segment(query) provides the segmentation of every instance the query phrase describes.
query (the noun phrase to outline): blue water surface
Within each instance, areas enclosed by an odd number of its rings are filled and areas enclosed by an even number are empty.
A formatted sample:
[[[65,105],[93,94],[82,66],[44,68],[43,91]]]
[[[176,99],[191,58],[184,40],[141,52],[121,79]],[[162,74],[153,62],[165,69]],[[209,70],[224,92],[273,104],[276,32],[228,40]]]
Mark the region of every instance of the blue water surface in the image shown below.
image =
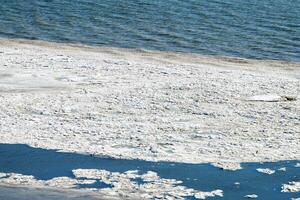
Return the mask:
[[[14,0],[0,0],[0,37],[9,38],[18,38],[37,39],[60,42],[81,43],[99,46],[107,46],[131,48],[139,48],[155,50],[189,52],[213,55],[232,56],[261,59],[272,59],[300,61],[300,0],[253,0],[249,1],[233,0],[122,0],[28,0],[24,1]]]
[[[30,147],[26,145],[16,144],[0,144],[0,172],[11,173],[17,173],[27,175],[33,175],[36,179],[47,180],[57,177],[65,176],[74,178],[72,171],[74,169],[102,169],[114,172],[124,172],[128,170],[138,170],[142,174],[150,170],[157,172],[160,177],[170,179],[175,179],[183,181],[182,185],[195,189],[203,191],[211,191],[216,189],[220,189],[224,191],[224,197],[213,197],[213,199],[235,200],[244,199],[244,196],[250,194],[258,194],[258,199],[267,200],[282,200],[300,197],[300,193],[282,193],[281,188],[282,184],[292,181],[300,181],[300,168],[295,167],[295,164],[300,161],[289,161],[258,163],[242,163],[243,170],[231,171],[222,170],[209,164],[191,164],[167,162],[151,162],[139,160],[134,160],[118,159],[98,157],[73,153],[66,153]],[[256,168],[269,168],[277,171],[275,173],[270,175],[256,172]],[[86,185],[83,187],[98,188],[112,187],[103,183],[97,182],[96,184],[90,185]],[[286,167],[286,172],[277,170],[281,167]],[[194,199],[192,196],[186,199]],[[239,185],[235,184],[237,182],[241,183]],[[79,189],[83,185],[78,185]]]

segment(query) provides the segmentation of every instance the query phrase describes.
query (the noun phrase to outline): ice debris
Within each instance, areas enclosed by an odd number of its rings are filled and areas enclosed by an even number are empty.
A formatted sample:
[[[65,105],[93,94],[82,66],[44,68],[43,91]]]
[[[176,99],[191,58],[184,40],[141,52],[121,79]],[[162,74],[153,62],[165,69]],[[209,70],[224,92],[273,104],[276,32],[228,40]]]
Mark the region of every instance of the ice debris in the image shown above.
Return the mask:
[[[243,197],[248,198],[254,199],[252,198],[258,198],[258,195],[254,194],[249,194],[251,195],[246,195]]]
[[[294,101],[298,98],[294,96],[279,95],[275,94],[268,94],[266,95],[258,95],[252,96],[246,99],[249,101],[255,101],[272,102],[289,101]]]
[[[299,182],[292,181],[292,182],[287,183],[289,184],[283,184],[281,192],[300,192],[300,182]]]
[[[278,171],[282,171],[285,172],[286,171],[286,167],[281,167],[283,168],[279,168]]]
[[[34,176],[11,173],[0,173],[0,184],[21,185],[25,185],[35,187],[47,187],[82,190],[91,190],[96,191],[100,194],[104,194],[112,197],[134,199],[184,199],[187,197],[193,197],[197,199],[204,199],[208,197],[223,196],[223,191],[219,189],[211,191],[201,191],[181,185],[182,181],[174,179],[169,179],[161,178],[156,172],[150,171],[140,175],[138,170],[130,170],[122,173],[96,169],[76,169],[72,171],[75,177],[76,178],[66,177],[57,177],[47,180],[37,180]],[[86,187],[83,189],[78,188],[78,184],[92,184],[98,181],[99,181],[109,185],[104,188],[92,188]]]
[[[216,162],[218,163],[213,163],[212,165],[221,169],[226,170],[231,170],[233,171],[242,169],[241,165],[239,164],[241,163],[235,162]]]
[[[199,192],[195,194],[195,198],[200,199],[206,199],[208,197],[214,197],[216,196],[223,197],[223,191],[218,189],[219,190],[215,190],[210,192]]]
[[[104,191],[108,194],[112,194],[125,195],[129,197],[142,197],[145,199],[158,199],[162,198],[167,199],[183,199],[189,196],[193,196],[197,199],[205,199],[206,197],[223,196],[223,191],[219,189],[208,192],[199,191],[194,189],[179,185],[183,182],[182,181],[173,179],[166,179],[159,177],[156,172],[150,171],[140,175],[137,170],[128,171],[123,173],[115,172],[110,172],[105,170],[91,169],[77,169],[72,171],[76,178],[87,178],[96,179],[112,186],[111,188],[100,189],[100,191]],[[137,183],[136,179],[141,179],[143,183],[139,184]]]
[[[257,168],[256,170],[261,173],[270,174],[274,174],[275,172],[276,171],[268,168]]]

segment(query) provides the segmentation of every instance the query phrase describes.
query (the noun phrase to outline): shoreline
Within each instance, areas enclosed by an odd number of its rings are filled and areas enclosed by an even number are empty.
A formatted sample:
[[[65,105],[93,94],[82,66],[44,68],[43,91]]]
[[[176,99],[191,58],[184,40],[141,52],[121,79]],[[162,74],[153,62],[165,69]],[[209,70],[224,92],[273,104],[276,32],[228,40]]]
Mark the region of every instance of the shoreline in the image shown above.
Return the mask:
[[[54,49],[58,48],[66,50],[76,50],[89,51],[101,53],[115,54],[119,54],[124,56],[127,54],[137,54],[142,57],[155,57],[167,59],[167,60],[171,58],[177,61],[200,61],[205,64],[217,64],[218,61],[221,65],[232,64],[239,64],[244,67],[251,65],[264,64],[264,67],[283,67],[288,69],[292,69],[300,67],[300,61],[295,61],[271,59],[255,59],[240,57],[217,55],[208,55],[203,54],[171,51],[167,51],[151,50],[139,48],[128,48],[90,45],[81,43],[68,43],[51,41],[41,40],[33,40],[18,38],[13,39],[7,38],[0,38],[0,45],[28,45],[37,46]]]
[[[300,159],[300,119],[297,115],[300,111],[299,95],[300,81],[300,62],[253,60],[248,59],[180,53],[146,51],[129,49],[93,47],[84,45],[53,43],[41,41],[17,40],[6,40],[0,39],[0,58],[1,64],[0,81],[1,127],[2,143],[23,143],[35,147],[108,156],[119,158],[195,163],[227,163],[257,162]],[[249,97],[264,94],[292,95],[298,97],[295,102],[250,102],[245,100]]]

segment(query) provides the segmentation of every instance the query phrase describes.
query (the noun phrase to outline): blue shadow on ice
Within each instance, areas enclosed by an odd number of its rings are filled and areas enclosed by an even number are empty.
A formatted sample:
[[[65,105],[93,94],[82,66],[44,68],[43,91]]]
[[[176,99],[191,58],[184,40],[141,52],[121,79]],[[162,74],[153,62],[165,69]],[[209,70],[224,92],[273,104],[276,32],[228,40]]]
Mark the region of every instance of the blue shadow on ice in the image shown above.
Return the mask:
[[[257,194],[259,199],[266,199],[279,200],[295,198],[300,196],[300,193],[281,193],[281,185],[290,181],[300,181],[300,168],[296,168],[295,164],[300,161],[286,161],[262,163],[242,163],[243,170],[234,171],[228,171],[217,168],[209,164],[191,164],[167,162],[151,162],[139,160],[131,160],[100,157],[71,153],[58,152],[54,150],[49,150],[38,148],[33,148],[27,145],[17,144],[0,144],[0,172],[9,173],[17,173],[27,175],[33,175],[36,179],[47,180],[57,177],[65,176],[73,178],[72,170],[81,168],[84,169],[102,169],[114,172],[124,172],[128,170],[139,170],[141,174],[150,170],[157,172],[160,177],[164,178],[181,180],[184,186],[203,191],[209,191],[221,188],[224,192],[224,197],[214,197],[211,199],[244,199],[244,196],[250,194]],[[271,168],[277,172],[270,175],[256,172],[256,168]],[[100,182],[87,187],[96,187],[101,188],[110,186]],[[282,167],[286,167],[286,171],[277,171]],[[234,184],[237,182],[241,184]],[[192,197],[187,199],[193,199]]]

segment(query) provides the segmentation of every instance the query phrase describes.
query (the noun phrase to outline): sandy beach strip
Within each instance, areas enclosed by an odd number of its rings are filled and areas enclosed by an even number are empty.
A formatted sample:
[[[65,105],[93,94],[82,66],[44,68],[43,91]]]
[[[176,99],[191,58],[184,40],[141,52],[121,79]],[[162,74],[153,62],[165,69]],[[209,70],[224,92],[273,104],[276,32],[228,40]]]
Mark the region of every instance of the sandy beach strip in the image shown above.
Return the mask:
[[[159,160],[192,163],[212,163],[229,168],[240,162],[290,160],[300,159],[300,63],[294,62],[256,60],[188,54],[109,48],[102,48],[35,41],[19,40],[0,40],[0,131],[1,143],[19,143],[49,149],[57,149],[68,152],[75,152],[109,156],[119,158],[141,159],[155,161]],[[275,95],[282,97],[275,101],[250,101],[249,98],[259,95]],[[288,100],[284,97],[294,97]]]

